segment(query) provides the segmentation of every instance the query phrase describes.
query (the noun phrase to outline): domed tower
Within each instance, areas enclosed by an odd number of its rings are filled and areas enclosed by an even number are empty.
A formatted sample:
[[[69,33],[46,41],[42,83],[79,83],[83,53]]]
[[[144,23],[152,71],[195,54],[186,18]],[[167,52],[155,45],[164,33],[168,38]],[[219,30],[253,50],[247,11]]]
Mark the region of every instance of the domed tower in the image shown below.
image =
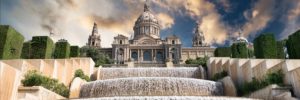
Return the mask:
[[[148,36],[152,37],[156,39],[159,39],[160,37],[160,29],[161,27],[158,20],[156,16],[153,15],[150,9],[149,4],[147,4],[147,1],[144,5],[144,11],[139,17],[136,21],[133,29],[134,31],[134,39],[137,39],[143,36]]]
[[[205,42],[205,38],[203,32],[199,30],[199,26],[200,26],[197,22],[197,26],[194,33],[193,42],[193,47],[196,47],[207,46]]]
[[[88,46],[98,48],[100,48],[102,46],[100,45],[101,41],[100,34],[98,34],[97,24],[95,22],[93,28],[92,33],[89,37],[88,42]]]
[[[248,45],[248,40],[244,37],[243,36],[241,28],[239,31],[239,36],[236,38],[235,43],[247,43]]]

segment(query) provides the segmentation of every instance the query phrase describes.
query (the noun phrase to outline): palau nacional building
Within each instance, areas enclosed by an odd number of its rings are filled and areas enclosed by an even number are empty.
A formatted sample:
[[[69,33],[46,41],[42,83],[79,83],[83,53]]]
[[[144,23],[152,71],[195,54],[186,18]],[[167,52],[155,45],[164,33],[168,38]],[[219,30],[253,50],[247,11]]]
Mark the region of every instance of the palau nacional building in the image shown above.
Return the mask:
[[[160,33],[161,27],[159,19],[152,13],[148,4],[144,4],[144,11],[137,19],[133,28],[134,32],[132,40],[123,35],[117,35],[114,39],[112,44],[112,48],[102,48],[101,45],[100,32],[98,34],[97,25],[95,22],[93,28],[92,33],[89,37],[88,41],[87,46],[96,48],[100,51],[110,56],[114,61],[115,59],[116,64],[123,64],[128,61],[133,61],[138,64],[148,63],[155,64],[161,64],[167,61],[171,61],[175,64],[180,64],[185,62],[188,58],[194,59],[198,57],[203,57],[207,56],[210,57],[214,55],[214,50],[216,49],[210,47],[210,45],[205,42],[205,38],[203,32],[199,29],[199,25],[197,25],[193,36],[192,43],[193,43],[192,47],[182,47],[181,39],[175,35],[168,36],[164,39],[160,38]]]

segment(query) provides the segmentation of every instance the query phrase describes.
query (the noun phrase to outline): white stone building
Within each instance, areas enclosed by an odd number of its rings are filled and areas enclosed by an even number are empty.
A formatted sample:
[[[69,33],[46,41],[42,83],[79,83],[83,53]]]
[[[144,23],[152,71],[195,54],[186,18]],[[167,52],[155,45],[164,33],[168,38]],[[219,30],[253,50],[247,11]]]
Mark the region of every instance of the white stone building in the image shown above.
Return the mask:
[[[193,43],[193,47],[182,47],[180,37],[173,35],[166,37],[166,39],[161,39],[160,34],[161,26],[158,19],[151,11],[148,4],[144,4],[144,11],[137,19],[133,28],[134,32],[133,38],[131,39],[123,35],[119,35],[115,37],[112,44],[112,48],[100,48],[100,41],[98,33],[95,24],[93,30],[92,34],[89,39],[88,46],[99,48],[99,51],[109,55],[113,59],[114,59],[117,64],[123,64],[129,61],[134,61],[134,63],[141,64],[147,63],[154,64],[162,64],[167,61],[171,61],[176,64],[184,63],[188,58],[194,59],[198,57],[213,56],[214,48],[210,48],[210,47],[205,41],[204,34],[199,29],[198,24],[192,41]]]

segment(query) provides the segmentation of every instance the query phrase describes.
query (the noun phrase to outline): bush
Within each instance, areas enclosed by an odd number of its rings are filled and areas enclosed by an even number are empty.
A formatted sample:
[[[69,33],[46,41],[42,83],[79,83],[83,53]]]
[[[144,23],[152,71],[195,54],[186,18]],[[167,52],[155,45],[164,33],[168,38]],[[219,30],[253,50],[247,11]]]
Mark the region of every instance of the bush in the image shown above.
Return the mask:
[[[87,82],[91,80],[90,79],[87,75],[83,74],[85,73],[81,70],[83,69],[77,69],[75,72],[74,79],[76,77],[80,77],[82,79],[86,80]]]
[[[299,53],[300,49],[300,44],[299,46],[300,42],[299,43],[300,39],[300,30],[298,30],[298,31],[289,36],[287,41],[286,44],[289,57],[289,58],[294,59],[300,59],[300,51]]]
[[[25,78],[22,80],[21,81],[24,86],[41,86],[60,95],[66,97],[70,96],[69,95],[69,91],[68,87],[66,87],[63,83],[59,83],[58,80],[54,79],[41,75],[41,73],[40,73],[35,70],[31,71],[29,71],[25,74]]]
[[[214,52],[215,57],[231,57],[231,48],[229,47],[220,47],[216,48],[216,50]]]
[[[275,38],[273,35],[274,34],[263,34],[254,39],[254,55],[255,53],[256,58],[277,58],[277,46]]]
[[[80,52],[80,50],[78,46],[71,46],[70,49],[70,57],[78,57]]]
[[[228,74],[226,70],[225,72],[224,69],[222,72],[218,73],[215,74],[212,78],[213,81],[216,81],[225,77],[229,75]]]
[[[7,25],[0,25],[0,59],[19,59],[21,55],[24,39],[24,37],[18,32],[13,28]]]
[[[21,58],[26,59],[30,59],[31,57],[31,51],[32,53],[31,48],[31,41],[27,41],[29,42],[24,42],[23,45],[22,51]]]
[[[248,58],[249,52],[247,46],[247,44],[245,43],[234,43],[233,45],[232,43],[231,50],[232,54],[232,58]]]
[[[285,57],[284,48],[284,42],[282,41],[278,41],[276,42],[277,46],[276,44],[277,50],[277,58],[282,59],[286,58]]]
[[[58,59],[65,58],[69,58],[70,56],[70,44],[66,41],[60,41],[55,44],[54,58],[60,58]]]
[[[281,70],[279,70],[277,71],[272,73],[268,73],[264,79],[262,80],[258,80],[255,78],[253,78],[251,82],[244,83],[244,84],[237,88],[239,92],[238,92],[240,96],[248,95],[249,94],[265,87],[272,84],[276,84],[280,86],[283,86],[283,79],[284,75]]]
[[[37,59],[48,59],[52,58],[52,54],[54,46],[54,43],[52,39],[47,36],[36,36],[32,37],[31,45],[31,49],[32,51],[30,56],[32,57],[30,58]]]

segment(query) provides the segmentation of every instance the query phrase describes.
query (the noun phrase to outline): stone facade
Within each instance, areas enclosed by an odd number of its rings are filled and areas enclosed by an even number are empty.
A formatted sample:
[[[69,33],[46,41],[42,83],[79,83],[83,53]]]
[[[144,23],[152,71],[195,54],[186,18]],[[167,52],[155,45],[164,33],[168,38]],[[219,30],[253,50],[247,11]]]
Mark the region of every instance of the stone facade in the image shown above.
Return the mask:
[[[89,37],[87,45],[93,47],[101,48],[99,47],[101,47],[101,43],[100,45],[101,41],[100,34],[98,34],[97,24],[95,22],[93,28],[92,33]]]
[[[144,11],[137,19],[133,28],[134,32],[133,38],[131,39],[123,35],[119,35],[115,37],[112,44],[112,48],[99,48],[99,51],[109,55],[115,62],[115,64],[125,64],[132,61],[136,64],[164,64],[167,62],[171,62],[175,64],[182,64],[186,60],[190,58],[194,59],[198,57],[203,57],[207,56],[209,57],[213,56],[214,48],[210,48],[208,44],[204,42],[204,37],[203,33],[199,29],[199,24],[197,26],[193,40],[193,47],[187,48],[182,47],[181,39],[175,35],[168,36],[164,39],[161,39],[160,34],[161,24],[160,26],[159,19],[153,14],[152,14],[151,10],[148,4],[144,4]],[[97,46],[90,45],[90,37],[88,46],[97,47]],[[94,26],[94,30],[96,30],[95,28]]]

